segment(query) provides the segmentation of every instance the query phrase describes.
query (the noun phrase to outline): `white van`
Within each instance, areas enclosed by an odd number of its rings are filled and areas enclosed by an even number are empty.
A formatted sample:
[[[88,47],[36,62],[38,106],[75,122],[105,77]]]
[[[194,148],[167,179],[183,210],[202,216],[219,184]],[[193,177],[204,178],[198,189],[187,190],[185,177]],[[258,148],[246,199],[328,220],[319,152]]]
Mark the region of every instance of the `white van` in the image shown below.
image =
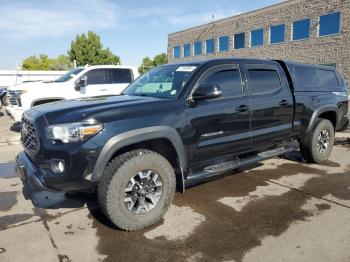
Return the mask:
[[[126,66],[102,65],[104,66],[99,66],[77,67],[68,72],[54,81],[48,82],[30,82],[17,85],[8,88],[7,94],[9,97],[10,104],[6,107],[6,111],[16,122],[21,120],[23,112],[31,107],[42,104],[67,99],[72,99],[82,97],[112,95],[118,95],[139,75],[136,67]]]

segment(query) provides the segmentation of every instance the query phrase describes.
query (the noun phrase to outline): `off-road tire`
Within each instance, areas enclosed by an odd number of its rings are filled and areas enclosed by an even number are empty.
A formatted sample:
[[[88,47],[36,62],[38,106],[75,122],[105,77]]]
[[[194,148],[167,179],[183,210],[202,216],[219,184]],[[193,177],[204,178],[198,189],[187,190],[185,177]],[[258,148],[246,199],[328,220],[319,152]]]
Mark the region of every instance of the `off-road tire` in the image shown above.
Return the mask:
[[[335,133],[333,124],[329,120],[325,119],[317,119],[311,129],[306,136],[300,142],[300,152],[304,160],[310,163],[321,163],[327,160],[331,153],[334,146],[335,137]],[[322,130],[328,130],[330,134],[330,139],[329,146],[325,153],[321,153],[318,149],[318,138]]]
[[[172,203],[175,192],[176,181],[173,167],[164,157],[157,153],[149,150],[141,149],[131,151],[118,156],[112,160],[107,166],[104,171],[98,186],[98,193],[99,205],[103,212],[112,223],[121,229],[129,231],[134,231],[142,229],[151,225],[159,221]],[[158,203],[154,207],[154,208],[143,214],[136,214],[129,211],[124,202],[125,189],[130,179],[139,172],[146,169],[153,170],[161,177],[163,184],[163,191]]]
[[[7,97],[6,96],[5,94],[1,99],[1,104],[4,106],[8,106],[9,105],[9,101]]]

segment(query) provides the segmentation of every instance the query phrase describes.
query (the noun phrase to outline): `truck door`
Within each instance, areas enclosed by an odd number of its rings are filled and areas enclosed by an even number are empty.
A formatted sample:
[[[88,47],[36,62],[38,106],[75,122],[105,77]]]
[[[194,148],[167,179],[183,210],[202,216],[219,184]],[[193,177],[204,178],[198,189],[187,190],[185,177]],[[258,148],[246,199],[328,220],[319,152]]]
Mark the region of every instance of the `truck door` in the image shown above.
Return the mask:
[[[194,89],[201,84],[214,84],[219,86],[222,91],[221,97],[215,99],[199,101],[193,106],[188,108],[187,115],[190,128],[188,133],[191,139],[189,154],[190,162],[195,164],[206,162],[227,154],[228,155],[251,147],[250,124],[250,105],[249,98],[246,94],[241,73],[241,68],[239,64],[226,64],[213,67],[206,71],[195,86]]]
[[[250,64],[248,63],[245,65],[248,78],[248,89],[251,100],[251,126],[252,144],[256,148],[264,148],[273,144],[290,139],[292,134],[293,108],[294,108],[292,95],[284,71],[278,64]]]
[[[81,88],[80,92],[85,96],[96,96],[107,95],[111,94],[109,90],[112,82],[111,83],[110,75],[107,69],[101,68],[97,68],[99,69],[93,69],[89,70],[86,74],[87,78],[87,84],[85,87]]]
[[[133,80],[132,72],[130,69],[124,68],[113,68],[109,69],[111,81],[112,83],[108,85],[110,95],[111,94],[120,94]]]

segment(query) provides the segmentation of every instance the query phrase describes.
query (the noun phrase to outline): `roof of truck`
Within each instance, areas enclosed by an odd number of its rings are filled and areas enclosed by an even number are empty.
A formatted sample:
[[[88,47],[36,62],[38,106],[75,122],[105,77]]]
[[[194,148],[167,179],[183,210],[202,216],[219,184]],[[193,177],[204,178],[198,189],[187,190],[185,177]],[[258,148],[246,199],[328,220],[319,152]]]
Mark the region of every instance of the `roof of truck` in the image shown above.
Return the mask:
[[[233,61],[237,61],[237,62],[241,61],[260,62],[264,62],[277,63],[273,60],[267,59],[247,58],[232,57],[230,58],[223,58],[207,59],[201,60],[183,61],[173,62],[169,64],[184,65],[201,65],[213,63]]]
[[[113,68],[130,69],[135,69],[137,68],[133,66],[117,65],[86,65],[80,68],[93,68],[91,69],[100,68]]]

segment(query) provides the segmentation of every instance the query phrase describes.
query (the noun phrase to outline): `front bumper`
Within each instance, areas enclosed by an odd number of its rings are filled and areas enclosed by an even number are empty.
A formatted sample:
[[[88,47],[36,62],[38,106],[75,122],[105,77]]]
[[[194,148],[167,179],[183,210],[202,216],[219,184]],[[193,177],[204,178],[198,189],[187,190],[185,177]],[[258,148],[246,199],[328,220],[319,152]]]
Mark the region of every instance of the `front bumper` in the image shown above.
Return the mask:
[[[45,208],[53,206],[58,204],[66,200],[66,196],[65,192],[52,190],[44,186],[42,182],[39,178],[42,174],[39,168],[35,165],[34,165],[25,152],[21,152],[16,159],[16,171],[19,175],[22,181],[23,185],[23,192],[25,199],[29,199],[33,201],[34,206]]]
[[[6,107],[5,110],[7,114],[8,115],[16,122],[21,122],[23,113],[24,113],[24,110],[20,108],[16,108],[13,106],[10,105]]]

